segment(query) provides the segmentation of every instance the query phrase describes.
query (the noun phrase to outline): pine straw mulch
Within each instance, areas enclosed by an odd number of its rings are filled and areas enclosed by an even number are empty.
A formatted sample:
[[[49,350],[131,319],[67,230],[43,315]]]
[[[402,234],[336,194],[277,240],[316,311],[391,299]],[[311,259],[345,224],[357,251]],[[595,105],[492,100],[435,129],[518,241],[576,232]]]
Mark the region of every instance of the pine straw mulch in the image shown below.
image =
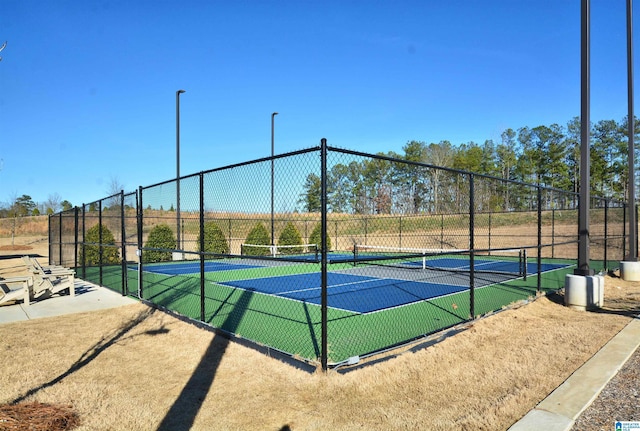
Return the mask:
[[[8,404],[0,405],[0,431],[62,431],[71,430],[80,424],[78,415],[73,411],[72,406],[59,404],[58,405],[35,402],[26,402],[28,403]]]

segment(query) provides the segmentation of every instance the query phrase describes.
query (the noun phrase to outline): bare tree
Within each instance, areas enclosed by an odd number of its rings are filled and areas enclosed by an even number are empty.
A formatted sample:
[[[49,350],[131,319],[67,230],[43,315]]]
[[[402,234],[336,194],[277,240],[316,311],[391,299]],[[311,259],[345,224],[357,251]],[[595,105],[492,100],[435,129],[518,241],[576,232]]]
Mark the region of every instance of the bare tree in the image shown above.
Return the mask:
[[[61,207],[61,203],[62,201],[61,197],[58,193],[50,194],[44,204],[45,208],[44,209],[46,214],[53,214],[59,211]]]
[[[109,185],[107,191],[108,196],[114,196],[108,200],[107,205],[111,209],[119,208],[121,204],[120,197],[115,195],[119,195],[124,189],[124,185],[122,185],[117,177],[112,175],[110,179]]]

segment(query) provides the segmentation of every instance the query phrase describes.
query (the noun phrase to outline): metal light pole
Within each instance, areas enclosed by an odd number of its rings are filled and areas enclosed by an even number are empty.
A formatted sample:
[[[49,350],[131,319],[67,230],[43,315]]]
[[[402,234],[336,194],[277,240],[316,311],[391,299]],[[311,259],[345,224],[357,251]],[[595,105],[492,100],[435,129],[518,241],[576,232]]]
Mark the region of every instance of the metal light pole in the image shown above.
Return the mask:
[[[275,244],[274,213],[274,158],[274,119],[278,112],[273,112],[271,115],[271,177],[271,245],[274,246]]]
[[[180,94],[185,93],[185,90],[179,89],[181,90],[176,91],[176,176],[177,180],[176,185],[176,203],[177,225],[177,248],[181,248],[180,218],[180,98]]]
[[[625,261],[630,262],[637,261],[637,252],[636,239],[637,225],[635,207],[635,183],[634,148],[635,122],[633,96],[633,76],[632,33],[632,0],[627,0],[626,4],[627,8],[627,63],[628,81],[628,191],[628,216],[627,218],[629,226],[628,233],[629,254],[625,257]]]
[[[590,0],[582,0],[581,5],[581,117],[580,175],[578,235],[579,233],[578,254],[578,267],[574,270],[574,274],[588,276],[595,274],[589,264],[589,217],[590,195],[590,82]]]

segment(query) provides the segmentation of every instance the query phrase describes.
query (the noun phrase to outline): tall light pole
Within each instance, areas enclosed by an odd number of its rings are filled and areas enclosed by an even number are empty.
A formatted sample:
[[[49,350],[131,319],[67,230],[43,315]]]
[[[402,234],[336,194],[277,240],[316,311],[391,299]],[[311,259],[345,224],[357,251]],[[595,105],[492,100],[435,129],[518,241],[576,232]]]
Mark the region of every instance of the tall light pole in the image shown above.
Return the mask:
[[[634,154],[635,148],[634,144],[635,126],[633,87],[633,66],[632,19],[632,0],[627,0],[627,58],[628,92],[628,191],[628,211],[629,237],[628,241],[629,245],[629,252],[625,259],[628,263],[637,261],[637,246],[636,241],[637,225],[635,207],[635,169]]]
[[[177,248],[181,249],[180,217],[180,98],[180,94],[185,93],[185,90],[179,89],[181,90],[176,91],[176,203],[177,225]]]
[[[577,275],[590,276],[595,272],[590,268],[589,243],[590,238],[589,233],[590,177],[590,0],[581,0],[581,115],[580,172],[579,209],[578,231],[579,236],[578,251],[578,266],[573,272]]]
[[[271,115],[271,177],[271,245],[274,246],[275,244],[275,239],[274,216],[274,158],[274,119],[278,112],[273,112]]]

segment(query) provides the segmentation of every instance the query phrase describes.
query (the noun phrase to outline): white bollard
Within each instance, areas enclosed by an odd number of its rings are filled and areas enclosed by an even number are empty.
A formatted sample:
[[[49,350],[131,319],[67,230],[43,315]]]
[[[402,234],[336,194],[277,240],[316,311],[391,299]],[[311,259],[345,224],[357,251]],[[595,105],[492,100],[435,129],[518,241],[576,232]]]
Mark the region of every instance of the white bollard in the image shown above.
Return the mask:
[[[564,297],[565,306],[583,311],[590,310],[594,310],[602,307],[604,303],[604,276],[600,275],[587,276],[567,274],[565,278],[565,299]]]
[[[630,261],[624,262],[620,262],[620,276],[623,280],[628,281],[640,281],[640,262],[636,261]]]

